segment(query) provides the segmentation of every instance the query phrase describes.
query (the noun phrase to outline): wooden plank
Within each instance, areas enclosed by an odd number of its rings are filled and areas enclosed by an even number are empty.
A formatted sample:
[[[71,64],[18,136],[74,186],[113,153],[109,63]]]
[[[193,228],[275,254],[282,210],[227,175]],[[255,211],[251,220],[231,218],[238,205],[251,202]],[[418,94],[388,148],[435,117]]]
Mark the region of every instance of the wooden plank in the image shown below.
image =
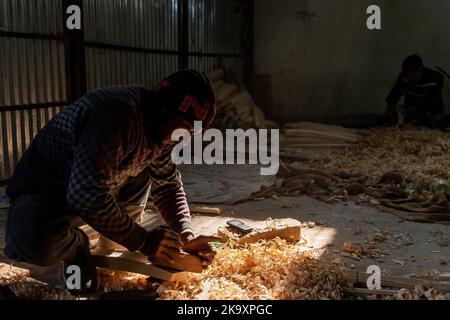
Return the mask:
[[[444,273],[443,273],[437,276],[436,278],[441,281],[450,281],[450,272],[446,272]]]
[[[291,148],[343,148],[349,146],[349,144],[337,144],[339,143],[330,144],[326,143],[322,144],[318,143],[319,144],[290,144],[285,146],[289,146]]]
[[[92,251],[92,255],[101,256],[106,256],[114,258],[123,258],[130,259],[150,264],[154,266],[159,267],[169,268],[170,270],[174,270],[190,272],[195,273],[200,273],[203,271],[203,267],[201,258],[193,254],[183,252],[184,256],[181,258],[175,258],[174,264],[167,265],[161,264],[156,265],[151,263],[146,256],[138,252],[130,252],[126,250],[117,250],[105,248],[97,248]]]
[[[147,257],[139,253],[133,253],[121,251],[95,250],[92,253],[93,263],[98,267],[140,274],[166,281],[173,282],[181,281],[188,276],[188,272],[161,268],[149,262]]]
[[[285,124],[285,128],[290,128],[295,129],[299,128],[302,129],[306,129],[324,131],[336,131],[351,134],[357,134],[357,131],[353,129],[343,128],[345,127],[334,125],[329,125],[320,123],[304,122],[298,122],[296,123],[289,123]]]
[[[392,296],[396,294],[397,294],[398,290],[379,289],[379,290],[374,289],[358,288],[348,288],[344,289],[344,290],[346,294],[360,296],[373,295],[387,295]]]
[[[286,136],[297,137],[301,137],[324,138],[336,140],[342,140],[354,142],[358,141],[361,138],[357,135],[351,134],[338,133],[338,132],[323,131],[303,129],[285,129],[284,132]]]
[[[195,273],[200,273],[203,271],[203,267],[201,258],[195,255],[186,253],[184,251],[185,255],[181,258],[174,258],[175,260],[174,264],[160,264],[160,266],[177,270]]]
[[[80,228],[88,237],[90,241],[95,241],[99,239],[100,235],[100,234],[91,227],[88,225],[82,225],[84,226],[80,226]]]
[[[413,290],[416,286],[422,284],[433,288],[438,290],[442,293],[450,293],[450,284],[445,283],[431,280],[420,279],[410,278],[395,276],[381,275],[381,284],[383,287],[394,288],[403,289],[401,288]],[[347,279],[356,283],[366,283],[367,279],[370,275],[366,274],[365,272],[361,272],[353,270],[348,270]]]
[[[253,243],[259,240],[268,240],[273,239],[277,237],[284,239],[291,242],[300,241],[301,237],[301,225],[299,221],[292,219],[282,219],[277,222],[273,227],[259,228],[250,233],[245,235],[237,233],[237,232],[227,226],[218,229],[218,236],[222,238],[224,242],[231,240],[235,240],[238,244],[243,245],[249,243]]]
[[[298,144],[304,145],[313,144],[311,145],[322,144],[348,144],[348,142],[344,140],[330,139],[326,138],[314,137],[295,137],[283,136],[280,142],[283,145],[300,145]]]

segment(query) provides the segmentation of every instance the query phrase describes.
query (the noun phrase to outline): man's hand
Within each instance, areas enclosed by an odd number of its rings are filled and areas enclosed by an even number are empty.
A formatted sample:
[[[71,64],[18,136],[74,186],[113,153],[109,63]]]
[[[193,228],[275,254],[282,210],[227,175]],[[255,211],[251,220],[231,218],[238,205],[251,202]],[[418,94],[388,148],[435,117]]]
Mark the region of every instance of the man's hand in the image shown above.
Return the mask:
[[[206,267],[212,264],[216,254],[216,250],[212,244],[214,242],[220,242],[223,240],[217,237],[211,236],[199,236],[184,243],[183,250],[186,252],[197,255],[202,258],[203,266]]]
[[[195,235],[190,231],[186,232],[182,232],[180,236],[181,237],[181,241],[185,244],[191,241],[195,238]]]
[[[214,242],[222,242],[222,238],[217,237],[213,236],[206,236],[202,235],[197,237],[193,238],[184,244],[183,249],[185,251],[189,253],[215,251],[214,246],[211,244]]]
[[[184,254],[181,251],[184,245],[180,238],[178,234],[174,232],[164,228],[158,228],[153,230],[148,233],[147,238],[143,246],[140,251],[145,255],[149,257],[150,261],[155,263],[159,263],[169,265],[175,263],[174,258],[182,258]]]

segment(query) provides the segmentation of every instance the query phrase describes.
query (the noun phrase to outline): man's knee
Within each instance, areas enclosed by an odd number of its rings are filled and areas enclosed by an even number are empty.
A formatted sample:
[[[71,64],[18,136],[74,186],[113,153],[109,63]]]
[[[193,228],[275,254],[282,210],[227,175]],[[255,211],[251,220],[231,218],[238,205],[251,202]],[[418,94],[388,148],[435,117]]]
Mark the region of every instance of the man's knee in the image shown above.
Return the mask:
[[[24,196],[18,198],[13,201],[8,216],[6,227],[6,246],[4,251],[6,256],[11,259],[22,262],[26,262],[41,266],[48,266],[59,261],[58,252],[59,241],[70,228],[70,224],[62,219],[63,212],[57,208],[53,208],[51,204],[40,197],[34,196]]]
[[[35,265],[45,267],[50,266],[61,261],[60,260],[59,258],[52,254],[52,248],[49,246],[37,246],[39,245],[29,248],[28,252],[29,258],[31,263]]]
[[[20,262],[24,262],[40,266],[49,266],[58,262],[58,258],[53,255],[53,248],[51,243],[38,239],[15,239],[8,235],[6,245],[4,251],[5,256],[12,260]]]

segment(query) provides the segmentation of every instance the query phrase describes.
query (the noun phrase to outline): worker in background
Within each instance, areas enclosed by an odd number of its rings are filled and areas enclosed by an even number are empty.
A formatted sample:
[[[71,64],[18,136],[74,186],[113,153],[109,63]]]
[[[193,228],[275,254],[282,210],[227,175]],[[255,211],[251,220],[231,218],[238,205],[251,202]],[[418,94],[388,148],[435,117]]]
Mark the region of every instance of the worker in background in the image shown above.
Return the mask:
[[[386,100],[388,104],[387,111],[388,116],[400,125],[407,123],[433,128],[446,127],[444,119],[444,109],[442,95],[444,76],[438,72],[425,67],[422,58],[417,55],[413,55],[406,58],[403,63],[402,70],[395,85]],[[404,105],[398,105],[403,95],[404,97]]]
[[[98,287],[97,272],[91,261],[89,238],[80,228],[80,218],[104,237],[134,252],[139,251],[150,258],[152,262],[168,265],[181,256],[181,248],[188,247],[201,255],[205,267],[210,264],[214,254],[213,247],[204,245],[206,237],[194,237],[189,208],[180,175],[171,158],[171,152],[175,143],[170,140],[175,129],[188,129],[193,135],[194,121],[202,121],[205,128],[213,122],[216,110],[214,94],[207,78],[199,72],[188,70],[172,74],[152,90],[139,86],[125,86],[109,87],[87,94],[55,117],[39,132],[19,163],[7,187],[7,194],[11,200],[11,207],[7,217],[5,255],[11,259],[41,266],[48,266],[63,260],[67,277],[68,266],[75,265],[81,268],[82,288],[78,293],[95,291]],[[167,226],[147,231],[135,221],[143,213],[149,194]]]

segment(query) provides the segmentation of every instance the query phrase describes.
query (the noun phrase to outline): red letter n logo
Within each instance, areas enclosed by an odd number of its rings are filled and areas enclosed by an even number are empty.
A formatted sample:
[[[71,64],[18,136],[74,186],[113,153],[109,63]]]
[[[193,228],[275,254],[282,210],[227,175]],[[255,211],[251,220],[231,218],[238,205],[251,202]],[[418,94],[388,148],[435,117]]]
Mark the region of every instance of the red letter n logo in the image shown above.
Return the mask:
[[[197,119],[200,120],[204,120],[206,117],[210,109],[210,104],[207,100],[203,108],[202,108],[199,103],[196,97],[188,95],[185,99],[183,103],[180,107],[180,111],[185,112],[186,112],[191,108],[193,108]]]

